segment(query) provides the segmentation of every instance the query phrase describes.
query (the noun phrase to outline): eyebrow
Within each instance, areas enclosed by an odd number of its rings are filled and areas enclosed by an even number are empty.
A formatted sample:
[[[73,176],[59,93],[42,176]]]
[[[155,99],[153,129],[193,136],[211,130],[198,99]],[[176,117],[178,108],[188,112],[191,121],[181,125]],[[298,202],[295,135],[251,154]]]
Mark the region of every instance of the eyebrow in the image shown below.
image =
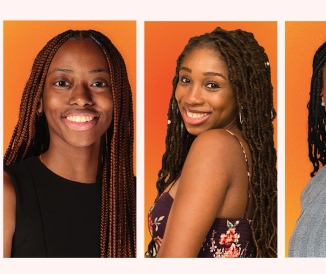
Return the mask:
[[[104,69],[96,69],[89,71],[90,74],[103,72],[109,74],[109,71],[108,71]]]
[[[206,76],[219,76],[227,80],[227,79],[223,74],[215,72],[204,72],[203,75]],[[190,73],[193,71],[189,68],[185,67],[181,67],[180,70],[184,70]]]
[[[223,75],[223,74],[215,72],[206,72],[202,74],[205,76],[219,76],[225,79],[227,78]]]
[[[181,67],[180,70],[184,70],[190,73],[193,71],[189,68],[185,67]]]
[[[72,74],[73,72],[73,70],[62,68],[55,68],[55,69],[48,73],[48,75],[54,72],[63,72]],[[104,72],[108,74],[110,73],[107,70],[103,69],[93,69],[95,70],[90,70],[89,73],[92,74],[97,73]]]
[[[69,69],[59,68],[55,68],[55,69],[48,73],[48,75],[58,71],[61,72],[69,73],[73,73],[73,71]]]

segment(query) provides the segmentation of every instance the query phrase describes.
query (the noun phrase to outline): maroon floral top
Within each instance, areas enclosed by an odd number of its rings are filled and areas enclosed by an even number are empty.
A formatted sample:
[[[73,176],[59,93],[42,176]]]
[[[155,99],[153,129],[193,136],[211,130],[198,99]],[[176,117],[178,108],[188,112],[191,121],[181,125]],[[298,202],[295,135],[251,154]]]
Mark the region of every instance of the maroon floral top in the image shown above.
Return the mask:
[[[198,255],[199,258],[207,257],[222,258],[254,257],[254,247],[252,238],[251,221],[244,218],[236,219],[224,219],[216,218],[205,239]],[[148,227],[151,235],[155,243],[155,247],[153,251],[153,256],[155,257],[161,245],[169,213],[173,203],[173,199],[168,192],[165,192],[150,209],[148,217]]]
[[[243,217],[238,219],[224,219],[216,218],[211,227],[202,245],[198,255],[199,258],[209,257],[214,258],[238,258],[255,257],[255,250],[253,242],[251,224],[251,220],[245,219],[250,200],[250,182],[248,185],[248,196],[247,205]],[[155,257],[161,245],[163,238],[169,213],[173,203],[173,199],[168,192],[164,192],[158,199],[154,205],[150,208],[148,216],[148,226],[150,234],[155,243],[152,251],[153,257]],[[249,166],[246,154],[242,144],[238,138],[232,133],[228,131],[231,134],[238,140],[244,152],[248,173],[248,181],[250,177],[250,173]]]

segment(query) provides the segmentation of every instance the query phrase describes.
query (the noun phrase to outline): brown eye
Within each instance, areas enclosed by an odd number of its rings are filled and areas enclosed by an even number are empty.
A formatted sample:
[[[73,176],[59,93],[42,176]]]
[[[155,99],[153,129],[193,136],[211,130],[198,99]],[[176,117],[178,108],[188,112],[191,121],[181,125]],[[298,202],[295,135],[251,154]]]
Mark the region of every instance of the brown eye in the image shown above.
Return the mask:
[[[60,87],[64,87],[69,86],[69,83],[66,81],[58,81],[54,83],[54,85]]]
[[[210,89],[216,89],[220,87],[215,83],[211,82],[207,84],[206,87]]]
[[[95,87],[104,87],[108,86],[106,83],[98,81],[99,82],[95,82],[90,86]]]
[[[180,77],[180,82],[185,83],[190,83],[190,79],[186,77]]]

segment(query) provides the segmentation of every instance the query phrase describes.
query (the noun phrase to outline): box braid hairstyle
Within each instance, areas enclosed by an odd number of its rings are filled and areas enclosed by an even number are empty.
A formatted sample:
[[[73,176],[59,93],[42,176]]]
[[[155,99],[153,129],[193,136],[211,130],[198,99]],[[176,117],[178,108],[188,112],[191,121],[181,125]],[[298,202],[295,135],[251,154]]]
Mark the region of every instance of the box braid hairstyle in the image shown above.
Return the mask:
[[[37,115],[38,108],[48,70],[54,56],[60,47],[69,39],[81,39],[90,38],[101,48],[107,60],[112,84],[113,102],[113,122],[102,138],[100,157],[99,177],[102,182],[101,198],[100,257],[136,257],[136,202],[135,179],[133,171],[133,121],[132,98],[131,90],[124,61],[118,50],[106,36],[99,32],[93,30],[83,31],[76,31],[68,30],[51,39],[39,53],[34,62],[31,74],[24,90],[20,107],[19,119],[4,157],[4,165],[10,165],[32,156],[37,156],[45,152],[49,145],[49,134],[45,114]]]
[[[313,165],[313,170],[310,174],[312,178],[316,174],[320,167],[326,164],[326,135],[325,126],[326,122],[325,107],[321,106],[322,98],[322,90],[325,83],[323,83],[323,69],[326,63],[326,42],[324,42],[318,49],[315,54],[313,60],[313,71],[311,80],[310,91],[310,99],[308,103],[308,140],[309,156],[310,160]]]
[[[191,145],[195,137],[187,132],[175,98],[175,92],[179,79],[179,70],[184,57],[196,48],[208,48],[217,51],[225,62],[229,71],[229,79],[237,96],[238,108],[242,118],[242,124],[238,121],[238,125],[242,132],[244,138],[249,145],[253,160],[251,184],[255,207],[252,225],[253,237],[256,248],[256,257],[277,257],[277,185],[276,152],[273,139],[273,121],[276,115],[273,105],[273,88],[271,82],[270,67],[267,55],[254,38],[253,34],[241,30],[227,31],[217,27],[213,32],[191,38],[178,59],[175,75],[173,81],[173,90],[169,105],[168,116],[169,121],[166,139],[166,150],[162,158],[162,167],[158,174],[158,180],[156,184],[158,192],[157,198],[163,193],[164,189],[177,179],[181,171]],[[152,239],[148,247],[149,255],[156,257],[155,243]]]

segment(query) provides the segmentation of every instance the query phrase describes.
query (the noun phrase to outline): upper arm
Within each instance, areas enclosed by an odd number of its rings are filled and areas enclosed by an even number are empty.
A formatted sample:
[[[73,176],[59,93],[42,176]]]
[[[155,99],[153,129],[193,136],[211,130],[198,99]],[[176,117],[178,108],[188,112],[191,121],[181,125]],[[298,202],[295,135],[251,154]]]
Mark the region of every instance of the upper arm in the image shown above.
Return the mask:
[[[192,145],[185,162],[179,180],[177,192],[170,213],[161,247],[157,257],[197,257],[201,246],[218,213],[224,202],[234,171],[233,166],[235,158],[239,156],[239,143],[234,147],[235,138],[225,131],[214,130],[203,133],[197,137]]]
[[[3,183],[4,181],[3,192],[3,203],[4,201],[3,208],[3,239],[4,243],[3,248],[3,257],[11,257],[12,241],[15,229],[16,217],[16,195],[15,190],[10,177],[7,172],[4,171],[4,178]]]

